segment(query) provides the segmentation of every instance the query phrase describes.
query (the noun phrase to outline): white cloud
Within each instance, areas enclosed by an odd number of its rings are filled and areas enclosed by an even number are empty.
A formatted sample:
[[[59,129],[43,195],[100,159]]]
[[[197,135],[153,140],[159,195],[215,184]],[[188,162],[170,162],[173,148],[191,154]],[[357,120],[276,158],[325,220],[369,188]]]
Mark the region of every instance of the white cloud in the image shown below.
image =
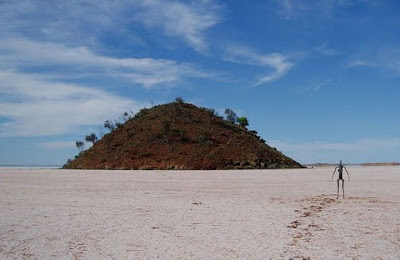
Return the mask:
[[[98,55],[86,47],[71,47],[53,43],[33,41],[21,38],[14,38],[0,40],[0,57],[2,61],[2,66],[6,68],[23,68],[30,67],[37,68],[41,66],[58,66],[63,67],[63,77],[70,77],[74,76],[78,78],[89,75],[122,77],[128,79],[132,82],[148,87],[164,83],[171,83],[179,81],[185,78],[206,78],[215,76],[211,73],[205,72],[188,63],[182,63],[171,60],[147,58],[117,58]],[[58,73],[53,76],[60,76]]]
[[[144,106],[138,102],[109,92],[80,85],[68,84],[47,80],[38,75],[26,74],[10,71],[0,71],[0,94],[7,97],[7,101],[0,100],[0,117],[4,117],[10,120],[0,124],[0,136],[46,136],[64,134],[79,131],[81,127],[92,125],[100,125],[108,118],[113,118],[125,111],[131,110],[135,111]]]
[[[186,1],[136,0],[89,0],[67,1],[33,0],[24,0],[14,1],[6,0],[0,2],[0,32],[27,35],[37,38],[60,42],[64,41],[75,42],[86,45],[95,45],[100,36],[110,32],[119,35],[125,39],[143,44],[144,40],[136,33],[138,24],[149,27],[160,27],[165,34],[181,38],[192,47],[198,51],[206,51],[207,45],[204,35],[206,30],[216,25],[221,19],[220,11],[221,7],[212,0]]]
[[[351,60],[345,67],[347,69],[362,67],[379,69],[389,71],[397,76],[400,74],[400,49],[396,47],[392,48],[383,48],[376,53],[372,55],[364,55],[369,58],[365,58],[359,59],[361,58]]]
[[[161,27],[167,35],[181,37],[196,50],[200,52],[205,52],[207,49],[207,44],[204,38],[204,32],[208,29],[216,25],[221,19],[219,11],[221,7],[212,1],[208,0],[193,1],[186,3],[175,1],[145,0],[142,5],[143,9],[136,17],[137,20],[149,27]]]
[[[160,13],[168,10],[158,10],[168,5],[164,2],[141,0],[127,1],[123,0],[109,1],[104,0],[94,1],[90,0],[70,1],[33,1],[29,0],[13,1],[0,1],[0,86],[0,118],[5,118],[0,125],[0,136],[47,136],[74,133],[90,126],[102,124],[105,119],[114,118],[121,113],[128,110],[134,111],[144,106],[137,101],[100,89],[101,86],[89,86],[86,82],[93,82],[123,80],[149,88],[162,85],[170,86],[187,78],[206,78],[215,77],[213,73],[203,71],[193,64],[164,59],[108,56],[99,54],[95,49],[101,50],[97,44],[101,36],[117,33],[125,41],[130,40],[135,33],[129,29],[137,25],[137,17],[152,19],[152,12]],[[210,1],[191,2],[187,4],[175,1],[170,3],[178,10],[161,18],[155,26],[162,26],[169,35],[181,37],[189,44],[199,50],[205,50],[207,46],[203,32],[217,23],[218,15],[217,5]],[[73,81],[85,83],[64,83]]]
[[[301,0],[275,0],[277,7],[276,12],[284,19],[297,19],[301,17],[318,16],[322,18],[328,18],[332,16],[336,8],[345,8],[359,4],[366,5],[370,5],[374,6],[379,5],[380,1],[378,0],[321,0],[317,1]]]
[[[28,0],[24,0],[14,1],[6,0],[0,2],[0,30],[4,33],[9,33],[27,35],[34,38],[44,38],[48,40],[53,40],[66,41],[73,40],[87,43],[93,40],[94,37],[105,31],[122,26],[127,17],[117,16],[121,14],[122,8],[129,1],[108,1],[102,0],[92,1],[88,0],[72,1]]]
[[[361,67],[375,67],[378,65],[375,63],[370,61],[360,60],[356,60],[349,62],[346,66],[346,68]]]
[[[278,53],[260,54],[252,50],[244,48],[230,47],[232,48],[227,48],[227,54],[225,59],[229,61],[238,63],[272,68],[274,71],[266,75],[259,77],[255,85],[256,86],[272,82],[286,75],[295,64],[290,57]]]

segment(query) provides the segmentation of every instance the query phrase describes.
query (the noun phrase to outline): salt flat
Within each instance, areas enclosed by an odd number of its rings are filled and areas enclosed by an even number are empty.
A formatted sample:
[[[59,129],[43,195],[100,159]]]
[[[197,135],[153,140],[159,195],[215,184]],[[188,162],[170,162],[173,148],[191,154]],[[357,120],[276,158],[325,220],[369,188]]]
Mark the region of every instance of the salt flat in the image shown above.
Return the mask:
[[[0,259],[233,259],[303,259],[400,259],[400,167],[348,167],[352,180],[345,183],[346,199],[336,199],[336,183],[329,181],[334,168],[283,170],[197,171],[94,171],[18,168],[0,168]]]

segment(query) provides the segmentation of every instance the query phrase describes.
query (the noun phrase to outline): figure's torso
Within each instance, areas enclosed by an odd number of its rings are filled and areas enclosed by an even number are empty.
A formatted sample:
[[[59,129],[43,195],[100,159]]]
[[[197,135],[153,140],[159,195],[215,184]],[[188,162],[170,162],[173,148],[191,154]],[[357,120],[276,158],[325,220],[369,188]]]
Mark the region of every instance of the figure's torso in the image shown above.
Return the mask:
[[[343,166],[340,165],[338,169],[339,177],[339,179],[343,179]]]

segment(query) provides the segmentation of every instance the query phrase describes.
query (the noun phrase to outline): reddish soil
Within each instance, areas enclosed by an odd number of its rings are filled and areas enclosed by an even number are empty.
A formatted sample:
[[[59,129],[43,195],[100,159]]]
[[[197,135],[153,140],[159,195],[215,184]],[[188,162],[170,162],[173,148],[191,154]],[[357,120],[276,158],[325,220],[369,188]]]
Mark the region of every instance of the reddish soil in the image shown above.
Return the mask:
[[[89,149],[83,152],[74,160],[67,163],[63,168],[76,169],[185,169],[189,170],[224,169],[253,169],[276,168],[301,168],[300,164],[267,145],[257,134],[215,115],[212,110],[197,107],[191,104],[174,102],[169,104],[161,105],[148,109],[143,109],[134,117],[118,128],[106,135]]]

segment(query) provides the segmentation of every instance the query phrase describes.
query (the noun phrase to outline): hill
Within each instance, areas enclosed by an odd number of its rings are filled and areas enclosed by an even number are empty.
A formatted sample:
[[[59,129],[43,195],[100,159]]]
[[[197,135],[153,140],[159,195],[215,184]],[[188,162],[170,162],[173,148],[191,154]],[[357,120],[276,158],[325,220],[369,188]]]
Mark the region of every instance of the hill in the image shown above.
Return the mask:
[[[91,148],[83,152],[73,160],[68,162],[63,168],[74,169],[180,169],[195,170],[218,169],[253,169],[276,168],[297,168],[302,167],[300,164],[267,145],[264,140],[259,137],[255,131],[249,131],[245,128],[225,120],[217,115],[212,109],[200,108],[188,103],[177,102],[159,105],[149,109],[143,109],[132,118],[95,143]]]

